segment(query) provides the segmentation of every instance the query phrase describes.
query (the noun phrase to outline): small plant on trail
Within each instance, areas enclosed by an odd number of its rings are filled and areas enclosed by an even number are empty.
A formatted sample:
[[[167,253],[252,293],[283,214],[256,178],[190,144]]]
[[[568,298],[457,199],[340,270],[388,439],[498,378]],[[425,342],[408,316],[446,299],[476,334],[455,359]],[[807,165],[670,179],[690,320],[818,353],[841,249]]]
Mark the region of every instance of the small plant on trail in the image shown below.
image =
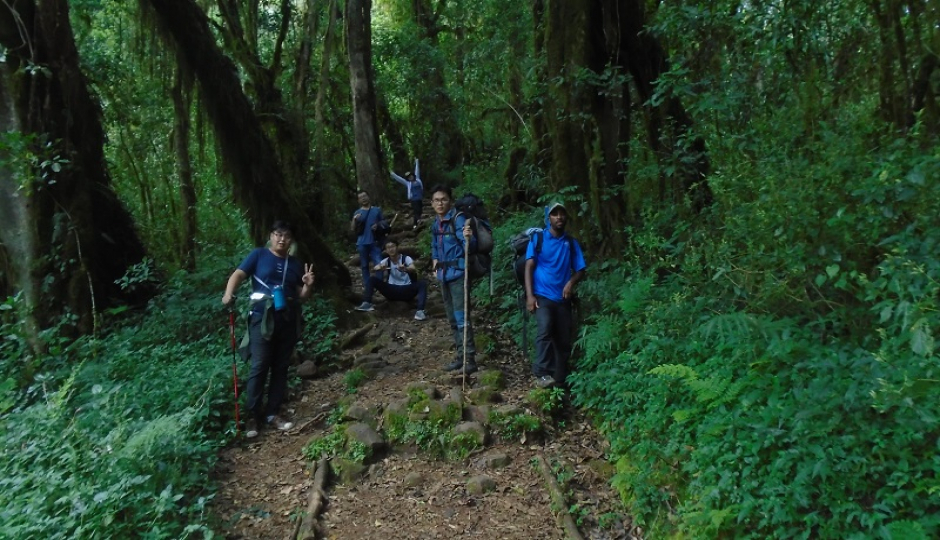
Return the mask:
[[[522,439],[530,435],[540,432],[543,428],[542,422],[539,418],[529,414],[505,415],[495,411],[491,411],[488,418],[490,425],[493,429],[496,436],[505,441],[513,441]]]
[[[312,461],[316,461],[323,457],[334,457],[342,454],[342,450],[345,443],[345,435],[342,430],[335,430],[325,435],[311,439],[302,449],[302,453],[307,460]]]
[[[368,379],[368,375],[361,368],[355,368],[355,369],[348,371],[344,377],[344,381],[347,393],[351,394],[355,393],[362,384],[364,382]]]
[[[560,388],[547,388],[543,389],[540,388],[531,390],[527,395],[527,398],[530,403],[544,413],[551,415],[561,410],[564,396],[564,390]]]

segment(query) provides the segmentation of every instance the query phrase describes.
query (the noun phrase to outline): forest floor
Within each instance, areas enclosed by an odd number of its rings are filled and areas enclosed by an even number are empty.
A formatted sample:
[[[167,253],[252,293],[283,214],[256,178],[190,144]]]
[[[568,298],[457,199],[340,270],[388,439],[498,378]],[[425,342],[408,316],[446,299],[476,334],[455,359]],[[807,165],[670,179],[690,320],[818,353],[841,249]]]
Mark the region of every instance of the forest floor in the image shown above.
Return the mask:
[[[417,448],[393,446],[368,460],[363,476],[344,483],[333,474],[325,487],[326,504],[317,521],[318,539],[423,539],[469,537],[484,539],[565,539],[565,531],[557,522],[546,478],[535,463],[540,455],[555,472],[573,520],[585,539],[641,539],[642,531],[623,513],[618,494],[607,483],[613,468],[605,460],[606,442],[581,413],[569,406],[544,419],[542,433],[507,442],[490,435],[485,446],[459,462],[434,456]],[[481,371],[465,378],[444,373],[441,367],[453,357],[453,344],[438,287],[429,285],[428,320],[414,321],[414,303],[390,302],[375,294],[375,312],[355,313],[351,302],[348,315],[358,319],[357,337],[343,350],[340,364],[349,367],[360,357],[380,358],[384,366],[349,395],[344,369],[318,375],[293,387],[285,411],[295,427],[283,433],[269,428],[253,439],[240,438],[222,451],[212,479],[219,487],[211,509],[226,539],[291,539],[308,504],[314,480],[302,450],[309,440],[329,434],[328,417],[341,402],[354,402],[367,410],[380,411],[401,398],[418,381],[441,395],[469,401],[485,370],[501,370],[506,385],[490,398],[493,407],[514,406],[538,416],[526,395],[535,387],[525,354],[504,336],[485,312],[473,315],[477,335],[486,334],[488,354],[477,354]],[[495,480],[495,488],[482,493],[468,487],[471,480],[483,476]],[[415,236],[409,228],[396,234],[406,253]],[[351,275],[359,277],[358,259],[349,260]]]

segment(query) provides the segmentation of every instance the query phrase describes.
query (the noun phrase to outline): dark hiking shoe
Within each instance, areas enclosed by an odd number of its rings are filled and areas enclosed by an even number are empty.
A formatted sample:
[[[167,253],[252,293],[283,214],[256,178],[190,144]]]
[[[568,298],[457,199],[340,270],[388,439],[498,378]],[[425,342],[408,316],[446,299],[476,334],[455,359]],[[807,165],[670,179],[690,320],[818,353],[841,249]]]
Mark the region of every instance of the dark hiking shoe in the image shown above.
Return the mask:
[[[477,371],[478,369],[475,363],[469,362],[468,362],[465,367],[463,371],[463,373],[468,375],[473,373]],[[458,374],[462,372],[458,369]]]
[[[275,415],[275,416],[269,418],[268,423],[270,425],[281,431],[285,431],[290,429],[293,427],[293,423]]]
[[[249,439],[259,436],[258,423],[256,419],[252,418],[246,421],[244,436]]]
[[[556,382],[554,378],[549,375],[544,375],[536,378],[536,385],[540,388],[547,388],[555,386]]]
[[[448,364],[444,367],[444,371],[451,372],[449,371],[454,371],[460,369],[463,365],[463,361],[461,360],[454,360],[454,361]]]

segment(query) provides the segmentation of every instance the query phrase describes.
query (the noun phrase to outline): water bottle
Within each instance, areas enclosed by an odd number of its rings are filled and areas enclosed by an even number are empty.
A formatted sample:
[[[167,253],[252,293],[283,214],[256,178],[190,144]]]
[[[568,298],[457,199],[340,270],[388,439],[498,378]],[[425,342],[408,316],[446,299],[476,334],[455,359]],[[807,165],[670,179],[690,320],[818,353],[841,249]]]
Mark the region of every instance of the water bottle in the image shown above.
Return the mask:
[[[283,288],[279,285],[272,288],[272,293],[275,311],[279,311],[283,310],[286,306],[286,300]]]

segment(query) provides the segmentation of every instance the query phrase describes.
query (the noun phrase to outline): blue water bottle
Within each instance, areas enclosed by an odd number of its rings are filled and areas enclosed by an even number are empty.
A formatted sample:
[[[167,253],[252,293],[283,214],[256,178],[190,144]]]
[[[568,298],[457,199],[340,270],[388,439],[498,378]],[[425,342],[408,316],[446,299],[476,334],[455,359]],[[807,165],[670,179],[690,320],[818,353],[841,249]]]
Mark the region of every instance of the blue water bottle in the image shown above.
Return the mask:
[[[279,311],[283,310],[286,306],[286,300],[283,288],[278,285],[273,288],[272,293],[275,311]]]

